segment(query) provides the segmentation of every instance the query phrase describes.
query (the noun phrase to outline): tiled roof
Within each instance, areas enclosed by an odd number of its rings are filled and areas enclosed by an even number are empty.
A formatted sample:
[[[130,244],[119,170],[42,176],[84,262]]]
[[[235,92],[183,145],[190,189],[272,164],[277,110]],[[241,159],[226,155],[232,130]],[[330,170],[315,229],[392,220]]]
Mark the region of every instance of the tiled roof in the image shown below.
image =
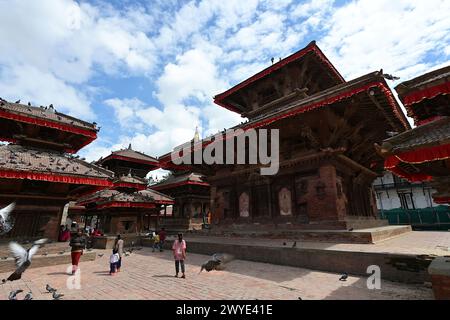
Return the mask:
[[[383,152],[389,152],[394,154],[411,150],[420,147],[429,147],[441,144],[450,143],[450,117],[442,117],[442,118],[407,131],[397,135],[384,141],[382,145]]]
[[[78,200],[77,204],[81,205],[94,202],[98,204],[101,204],[109,202],[132,202],[145,203],[172,202],[173,198],[153,190],[149,189],[144,190],[131,193],[120,192],[120,191],[109,189],[105,189],[107,190],[102,190],[81,198]]]
[[[126,175],[118,177],[114,181],[115,183],[120,182],[138,184],[142,184],[146,185],[147,184],[147,180],[138,177],[132,176],[124,176]]]
[[[165,180],[159,183],[152,185],[153,188],[159,188],[164,186],[180,184],[185,182],[204,183],[205,183],[204,179],[205,177],[204,175],[197,173],[185,173],[187,174],[176,175],[172,175]]]
[[[0,170],[7,170],[28,172],[47,173],[62,175],[89,177],[104,179],[111,179],[114,173],[98,166],[76,158],[59,152],[23,146],[14,144],[8,145],[0,145]]]
[[[129,148],[116,151],[113,151],[111,154],[104,158],[97,161],[97,163],[101,164],[111,159],[117,158],[121,158],[134,159],[149,163],[154,163],[155,167],[158,163],[158,160],[155,158],[145,154],[144,153],[133,150],[132,150],[130,146]]]
[[[152,189],[146,188],[148,189],[137,192],[140,193],[144,195],[152,197],[155,201],[156,202],[173,202],[174,200],[174,198],[159,192]]]
[[[54,108],[42,107],[37,107],[25,105],[17,103],[8,102],[4,100],[0,100],[0,110],[3,110],[21,115],[48,120],[65,124],[89,130],[97,130],[95,125],[70,116],[56,111]]]
[[[399,94],[401,96],[411,91],[418,90],[425,86],[431,86],[442,81],[444,79],[450,77],[450,65],[442,68],[427,73],[407,81],[401,83],[394,88]]]

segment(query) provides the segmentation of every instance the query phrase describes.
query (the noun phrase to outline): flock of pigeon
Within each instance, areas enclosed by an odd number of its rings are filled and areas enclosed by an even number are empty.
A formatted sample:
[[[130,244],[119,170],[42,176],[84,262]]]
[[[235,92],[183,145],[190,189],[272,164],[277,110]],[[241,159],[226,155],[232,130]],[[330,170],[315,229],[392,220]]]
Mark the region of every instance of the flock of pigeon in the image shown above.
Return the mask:
[[[46,239],[41,239],[34,242],[32,246],[27,250],[16,242],[10,242],[9,247],[10,251],[15,259],[16,269],[7,279],[2,279],[2,285],[8,281],[14,281],[20,279],[22,275],[31,264],[31,260],[38,250],[49,241]],[[235,257],[231,255],[222,253],[218,254],[216,253],[209,260],[202,264],[199,274],[204,270],[208,272],[214,270],[224,270],[227,263],[231,262]],[[13,203],[0,210],[0,231],[11,230],[12,226],[10,224],[10,214],[15,207],[15,203]],[[46,289],[47,292],[52,293],[53,300],[58,300],[65,295],[56,292],[58,291],[47,284]],[[12,290],[9,295],[9,300],[17,300],[17,295],[23,292],[23,290]],[[142,247],[134,248],[134,244],[132,241],[132,247],[124,252],[125,256],[129,256],[134,251],[142,250]],[[25,296],[23,300],[33,300],[32,292],[30,290]],[[346,281],[349,275],[345,272],[339,279],[339,281]],[[297,246],[297,242],[295,240],[292,246],[293,249]],[[59,254],[64,254],[66,250],[59,252]],[[105,254],[98,254],[99,258]],[[284,241],[283,246],[288,245]],[[43,255],[48,255],[45,251]],[[92,249],[88,249],[90,252]]]
[[[14,272],[5,279],[0,280],[2,285],[8,281],[13,281],[21,279],[23,273],[30,267],[32,258],[36,254],[38,250],[48,242],[48,239],[40,239],[35,241],[29,249],[26,249],[18,243],[13,241],[9,243],[9,249],[15,260],[16,268]],[[15,207],[15,203],[13,203],[0,210],[0,235],[8,232],[12,229],[13,225],[11,221],[11,213]],[[53,294],[53,299],[58,300],[64,295],[56,292],[57,290],[52,288],[47,284],[46,290]],[[23,290],[19,289],[10,292],[9,296],[9,300],[17,300],[17,295],[23,292]],[[23,300],[33,300],[32,292],[30,290],[25,296]],[[3,260],[8,258],[6,257],[2,257]]]
[[[48,283],[46,286],[46,290],[47,292],[52,294],[52,298],[55,300],[59,300],[60,298],[64,296],[64,294],[57,293],[57,289],[52,288]],[[9,293],[8,299],[11,300],[17,300],[17,296],[18,294],[23,292],[24,291],[20,289],[18,290],[14,290]],[[30,290],[25,296],[23,300],[33,300],[33,296],[31,291]]]

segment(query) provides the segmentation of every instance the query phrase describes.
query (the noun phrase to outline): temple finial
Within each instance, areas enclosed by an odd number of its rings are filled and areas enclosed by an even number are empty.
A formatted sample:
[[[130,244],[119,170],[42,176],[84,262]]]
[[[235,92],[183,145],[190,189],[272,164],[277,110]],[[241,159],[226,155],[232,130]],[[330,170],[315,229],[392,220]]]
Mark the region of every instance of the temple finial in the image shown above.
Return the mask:
[[[130,151],[132,149],[131,144],[130,142],[128,148]]]
[[[198,130],[198,126],[196,126],[194,137],[194,142],[196,142],[200,141],[200,138]]]

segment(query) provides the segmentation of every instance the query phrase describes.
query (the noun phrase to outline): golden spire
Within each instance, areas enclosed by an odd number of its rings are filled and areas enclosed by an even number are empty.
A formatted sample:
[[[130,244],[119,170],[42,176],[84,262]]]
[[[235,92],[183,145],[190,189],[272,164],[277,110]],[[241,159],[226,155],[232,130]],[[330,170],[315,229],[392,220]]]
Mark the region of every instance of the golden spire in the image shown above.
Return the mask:
[[[200,138],[198,130],[198,126],[196,126],[194,137],[194,142],[196,142],[200,141]]]

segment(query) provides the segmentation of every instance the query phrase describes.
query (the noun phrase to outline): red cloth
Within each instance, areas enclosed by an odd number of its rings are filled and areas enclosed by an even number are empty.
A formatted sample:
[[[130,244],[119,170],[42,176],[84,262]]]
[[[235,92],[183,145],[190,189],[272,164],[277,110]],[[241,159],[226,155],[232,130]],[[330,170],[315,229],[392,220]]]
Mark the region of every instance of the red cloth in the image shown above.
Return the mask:
[[[385,168],[391,171],[399,176],[404,178],[412,182],[425,181],[431,180],[432,176],[422,173],[408,173],[401,169],[398,165],[402,162],[406,163],[417,164],[434,161],[448,159],[450,158],[450,143],[445,145],[440,145],[432,147],[424,148],[419,149],[402,153],[388,157],[385,161]]]
[[[52,173],[37,173],[29,171],[0,170],[0,178],[15,179],[22,179],[35,180],[55,182],[71,184],[78,184],[93,185],[100,186],[109,187],[113,185],[111,181],[104,179],[93,178],[85,177],[72,176],[60,175]]]
[[[66,230],[61,233],[59,241],[62,242],[66,242],[70,240],[70,231],[68,230]]]
[[[100,231],[98,230],[94,230],[94,233],[93,231],[92,236],[101,236],[102,235]]]
[[[162,230],[159,232],[159,235],[160,241],[165,241],[166,237],[166,232]]]
[[[446,82],[444,83],[417,91],[415,91],[407,95],[403,98],[403,102],[404,106],[408,106],[419,102],[425,99],[431,99],[441,94],[450,94],[450,82]]]
[[[77,252],[71,252],[72,264],[74,266],[78,266],[78,265],[81,255],[84,253],[81,251]]]

